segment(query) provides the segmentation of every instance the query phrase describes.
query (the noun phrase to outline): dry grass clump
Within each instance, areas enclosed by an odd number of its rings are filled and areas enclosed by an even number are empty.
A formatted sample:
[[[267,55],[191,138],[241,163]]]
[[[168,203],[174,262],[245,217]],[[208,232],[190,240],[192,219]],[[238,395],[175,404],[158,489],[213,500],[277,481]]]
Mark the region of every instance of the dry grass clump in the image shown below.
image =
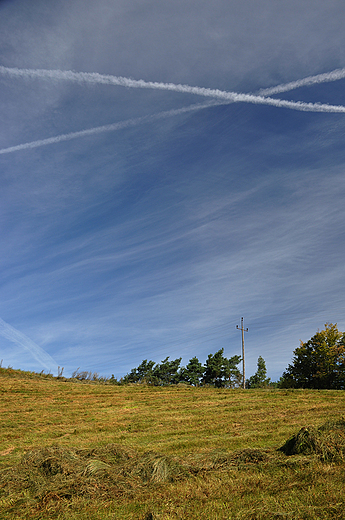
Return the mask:
[[[188,476],[188,471],[184,466],[175,459],[152,452],[148,452],[138,459],[136,467],[133,470],[133,474],[140,476],[143,482],[148,483],[174,482],[182,479]]]
[[[187,476],[187,472],[185,468],[172,458],[149,452],[141,455],[130,449],[126,449],[118,445],[110,444],[99,448],[79,450],[74,448],[66,448],[55,446],[34,449],[26,453],[17,465],[0,473],[0,502],[6,498],[7,505],[18,506],[18,499],[30,500],[46,507],[48,502],[67,501],[79,497],[86,499],[127,496],[127,498],[133,498],[138,490],[151,483],[173,482]]]
[[[217,451],[185,455],[183,460],[150,451],[142,454],[118,444],[108,444],[103,446],[87,449],[68,448],[56,445],[29,450],[17,464],[0,472],[0,508],[8,513],[8,518],[14,518],[19,510],[31,511],[33,518],[40,518],[49,511],[57,515],[69,507],[79,507],[78,504],[101,504],[105,509],[114,502],[134,508],[140,497],[142,503],[140,517],[135,513],[135,518],[142,518],[144,503],[151,508],[151,504],[157,505],[153,498],[156,494],[164,496],[174,487],[183,489],[201,503],[212,498],[220,508],[221,497],[219,488],[223,479],[232,490],[232,495],[239,493],[242,497],[254,491],[259,496],[270,482],[271,492],[284,494],[280,483],[287,478],[288,464],[282,462],[283,454],[279,455],[275,449],[248,448],[231,452]],[[286,455],[296,454],[293,475],[300,475],[290,485],[300,488],[306,485],[310,487],[314,477],[316,456],[320,457],[322,461],[343,462],[345,450],[345,419],[329,422],[318,428],[303,428],[280,449]],[[241,512],[248,518],[277,518],[267,512],[266,516],[249,515],[250,504],[245,505],[241,502]],[[145,518],[173,518],[156,513],[151,510]],[[226,501],[222,506],[229,508],[230,502]],[[176,503],[173,507],[178,510],[180,506]],[[208,488],[211,483],[214,487],[213,491]],[[297,513],[290,518],[300,518]],[[318,462],[319,467],[328,465]],[[271,481],[272,475],[276,475],[275,480]],[[175,502],[171,498],[169,504]]]
[[[8,508],[18,508],[21,502],[26,504],[30,503],[39,510],[52,504],[65,503],[77,499],[83,500],[125,498],[132,499],[146,487],[178,482],[190,477],[227,469],[235,465],[259,463],[265,460],[266,455],[262,450],[248,449],[231,454],[219,452],[201,456],[193,456],[182,462],[175,458],[152,452],[141,454],[116,444],[109,444],[98,448],[80,450],[73,448],[67,448],[55,445],[31,450],[24,455],[18,464],[0,472],[0,502]]]
[[[287,455],[296,455],[300,454],[309,455],[316,455],[324,462],[345,462],[345,419],[341,419],[337,421],[329,421],[318,428],[312,427],[302,427],[299,432],[287,441],[280,449],[283,452]]]
[[[16,466],[1,472],[0,477],[0,487],[2,491],[1,495],[13,496],[24,493],[26,497],[39,503],[46,503],[50,501],[69,500],[76,497],[95,498],[105,494],[111,496],[120,496],[130,493],[136,486],[135,479],[124,478],[121,471],[122,467],[122,458],[119,464],[115,464],[117,450],[110,447],[106,455],[106,449],[101,450],[103,457],[95,459],[92,455],[97,455],[97,450],[92,450],[88,453],[81,453],[75,449],[53,446],[28,451]],[[112,463],[106,462],[108,457]]]
[[[131,471],[125,472],[127,466],[134,463],[136,455],[133,451],[114,445],[109,445],[100,448],[88,450],[81,450],[52,446],[29,451],[18,464],[0,473],[0,503],[10,509],[20,507],[21,502],[27,506],[31,503],[33,508],[39,510],[48,508],[54,503],[54,507],[65,504],[73,500],[102,500],[106,498],[132,498],[143,483]]]
[[[84,459],[98,459],[106,463],[111,464],[115,464],[122,465],[129,461],[131,461],[137,457],[137,452],[133,449],[114,443],[110,443],[103,446],[98,447],[89,449],[80,449],[76,452],[78,456]]]

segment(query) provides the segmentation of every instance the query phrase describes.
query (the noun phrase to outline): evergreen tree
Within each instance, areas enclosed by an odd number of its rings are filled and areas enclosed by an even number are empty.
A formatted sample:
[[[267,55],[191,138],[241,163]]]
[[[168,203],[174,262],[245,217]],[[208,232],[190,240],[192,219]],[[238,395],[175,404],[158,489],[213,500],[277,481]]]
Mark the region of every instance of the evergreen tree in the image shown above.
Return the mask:
[[[169,355],[160,364],[156,364],[153,370],[151,380],[154,384],[159,385],[163,385],[174,384],[178,383],[180,379],[179,375],[179,371],[180,365],[182,359],[181,357],[175,360],[169,361]]]
[[[217,387],[233,387],[235,383],[235,379],[239,377],[239,371],[236,365],[241,361],[240,356],[234,356],[228,359],[223,356],[224,350],[223,348],[213,354],[209,354],[205,364],[205,369],[203,377],[203,382],[206,384],[211,384]]]
[[[267,387],[270,383],[270,379],[266,377],[267,373],[265,361],[262,356],[259,356],[257,363],[257,370],[255,374],[249,378],[246,382],[246,386],[249,388],[263,388]]]
[[[132,369],[130,373],[123,377],[123,383],[142,383],[147,382],[147,383],[151,382],[153,372],[153,368],[155,364],[153,360],[148,361],[146,359],[136,368]]]
[[[203,375],[204,369],[197,357],[193,357],[188,363],[185,368],[182,368],[180,372],[180,380],[185,381],[189,383],[194,386],[198,386]]]

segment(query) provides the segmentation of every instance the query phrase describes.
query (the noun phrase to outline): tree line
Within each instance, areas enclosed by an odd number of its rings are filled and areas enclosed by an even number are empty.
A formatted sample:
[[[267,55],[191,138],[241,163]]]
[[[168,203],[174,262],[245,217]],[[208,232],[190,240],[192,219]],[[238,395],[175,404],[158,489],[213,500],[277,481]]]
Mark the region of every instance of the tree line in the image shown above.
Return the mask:
[[[256,373],[246,380],[246,388],[296,388],[345,390],[345,332],[339,331],[336,324],[326,323],[324,330],[319,331],[309,340],[301,343],[293,352],[292,362],[283,373],[278,382],[272,382],[267,376],[265,360],[259,355]],[[183,383],[195,386],[210,385],[219,388],[231,388],[242,387],[242,375],[238,367],[241,361],[240,356],[225,357],[223,348],[213,354],[209,354],[204,366],[196,357],[191,358],[185,367],[181,366],[182,357],[172,360],[168,356],[160,363],[145,359],[142,363],[119,380],[114,377],[100,377],[98,373],[78,370],[73,372],[71,380],[89,381],[114,384],[145,383],[159,386]],[[63,367],[58,367],[58,379],[69,380],[63,376]],[[51,373],[45,375],[43,371],[39,375],[43,377],[53,377]],[[0,365],[1,371],[2,359]]]
[[[218,388],[235,388],[242,385],[242,375],[237,365],[241,362],[241,357],[237,355],[228,358],[224,356],[224,349],[222,348],[214,354],[209,354],[204,365],[195,357],[191,358],[186,366],[181,366],[181,357],[171,361],[168,356],[160,363],[145,359],[138,367],[134,368],[119,381],[115,380],[114,376],[109,380],[120,384],[137,383],[144,383],[159,386],[172,385],[182,383],[188,384],[194,386],[209,385]],[[266,367],[264,359],[260,356],[258,360],[258,369],[255,375],[250,377],[246,383],[249,388],[256,388],[270,386],[270,379],[266,379]]]
[[[168,356],[160,363],[145,359],[138,367],[132,369],[131,372],[122,378],[123,383],[146,383],[156,385],[166,385],[182,383],[190,384],[194,386],[198,386],[202,384],[209,384],[219,388],[221,387],[232,388],[238,385],[241,379],[241,374],[237,366],[241,360],[240,356],[234,356],[228,359],[224,355],[224,349],[222,348],[214,354],[209,354],[204,366],[197,357],[191,358],[185,367],[181,366],[181,357],[170,361]]]
[[[336,324],[326,323],[324,330],[319,331],[307,342],[301,342],[299,347],[294,350],[292,362],[283,373],[278,382],[272,382],[267,376],[266,363],[262,356],[258,357],[256,373],[246,380],[246,388],[266,388],[270,387],[281,388],[339,389],[345,389],[345,333],[338,330]],[[224,349],[222,348],[214,354],[209,354],[204,366],[196,356],[191,359],[185,367],[181,365],[182,357],[172,360],[168,356],[160,363],[145,359],[140,365],[132,370],[117,382],[113,375],[109,382],[124,384],[131,383],[145,383],[158,386],[185,383],[195,386],[210,385],[219,388],[234,388],[242,386],[242,375],[238,367],[241,361],[241,357],[236,355],[229,358],[224,357]]]

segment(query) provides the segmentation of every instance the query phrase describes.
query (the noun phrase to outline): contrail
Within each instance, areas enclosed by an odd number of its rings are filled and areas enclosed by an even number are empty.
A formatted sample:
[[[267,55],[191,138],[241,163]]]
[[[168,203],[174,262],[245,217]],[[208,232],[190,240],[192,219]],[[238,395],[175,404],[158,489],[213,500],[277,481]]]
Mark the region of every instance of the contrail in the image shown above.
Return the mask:
[[[274,87],[259,90],[258,94],[262,96],[275,94],[293,90],[300,87],[323,83],[328,82],[336,81],[345,78],[345,68],[341,69],[337,69],[333,71],[326,73],[308,77],[298,80],[284,84],[278,85]]]
[[[113,131],[136,126],[172,116],[208,108],[212,106],[219,106],[232,103],[235,101],[220,101],[214,100],[204,103],[194,104],[178,109],[173,109],[168,111],[164,111],[153,115],[130,119],[116,123],[105,125],[84,130],[65,134],[61,134],[57,136],[25,143],[6,148],[0,149],[0,155],[28,149],[31,149],[47,145],[61,142],[71,140],[76,138],[99,134],[105,132]],[[341,112],[345,112],[345,107],[341,107],[344,108]]]
[[[118,130],[131,127],[180,114],[196,111],[215,105],[219,105],[221,103],[213,102],[196,104],[178,109],[174,109],[158,113],[153,115],[140,117],[98,127],[95,127],[80,131],[63,134],[53,137],[35,141],[25,143],[2,149],[0,149],[0,154],[5,154],[27,149],[35,148],[64,141],[70,140],[81,137],[98,134],[105,132]]]
[[[332,105],[316,103],[294,102],[257,95],[223,91],[217,89],[213,89],[172,83],[150,82],[142,80],[133,80],[129,78],[109,75],[102,75],[98,73],[89,73],[57,70],[35,69],[25,69],[11,68],[0,66],[0,73],[15,76],[31,78],[41,78],[73,81],[81,83],[105,84],[121,86],[131,88],[140,88],[173,91],[220,99],[235,102],[243,102],[255,104],[271,105],[280,108],[286,108],[303,111],[314,112],[345,113],[345,107],[341,105]]]
[[[49,371],[58,365],[53,358],[46,352],[29,338],[25,335],[10,325],[0,318],[0,335],[1,335],[12,342],[24,348],[29,351],[36,360]]]
[[[154,115],[131,119],[116,123],[61,135],[45,139],[30,142],[6,148],[0,150],[0,155],[17,151],[39,147],[89,135],[93,135],[109,131],[114,131],[142,124],[180,114],[225,104],[229,104],[239,101],[234,96],[249,97],[260,101],[264,105],[264,100],[275,106],[295,109],[304,111],[345,113],[345,107],[340,105],[335,106],[326,104],[293,102],[278,99],[264,98],[265,95],[289,91],[303,86],[337,80],[345,77],[345,69],[338,69],[328,73],[312,76],[299,80],[259,91],[260,96],[248,94],[240,94],[184,85],[179,85],[132,80],[128,78],[119,77],[108,75],[101,75],[97,73],[79,73],[68,71],[37,69],[27,69],[9,68],[0,66],[0,73],[12,76],[68,80],[80,82],[112,84],[134,88],[155,88],[181,91],[196,94],[219,98],[205,103],[195,104],[182,108],[158,113]],[[220,95],[214,96],[215,91]]]

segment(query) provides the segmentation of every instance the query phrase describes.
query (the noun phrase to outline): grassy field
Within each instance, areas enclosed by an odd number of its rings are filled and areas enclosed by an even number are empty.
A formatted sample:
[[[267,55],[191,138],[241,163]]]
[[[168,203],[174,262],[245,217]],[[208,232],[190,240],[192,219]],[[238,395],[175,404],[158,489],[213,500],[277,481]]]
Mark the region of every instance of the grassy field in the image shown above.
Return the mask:
[[[289,456],[276,450],[303,427],[319,425],[345,417],[344,391],[270,390],[226,390],[213,388],[124,386],[66,381],[0,368],[1,416],[0,476],[0,519],[139,519],[191,519],[345,519],[345,452],[341,451],[345,444],[345,428],[337,440],[339,457],[323,460],[319,452],[311,451]],[[327,441],[330,448],[334,439],[329,436]]]

